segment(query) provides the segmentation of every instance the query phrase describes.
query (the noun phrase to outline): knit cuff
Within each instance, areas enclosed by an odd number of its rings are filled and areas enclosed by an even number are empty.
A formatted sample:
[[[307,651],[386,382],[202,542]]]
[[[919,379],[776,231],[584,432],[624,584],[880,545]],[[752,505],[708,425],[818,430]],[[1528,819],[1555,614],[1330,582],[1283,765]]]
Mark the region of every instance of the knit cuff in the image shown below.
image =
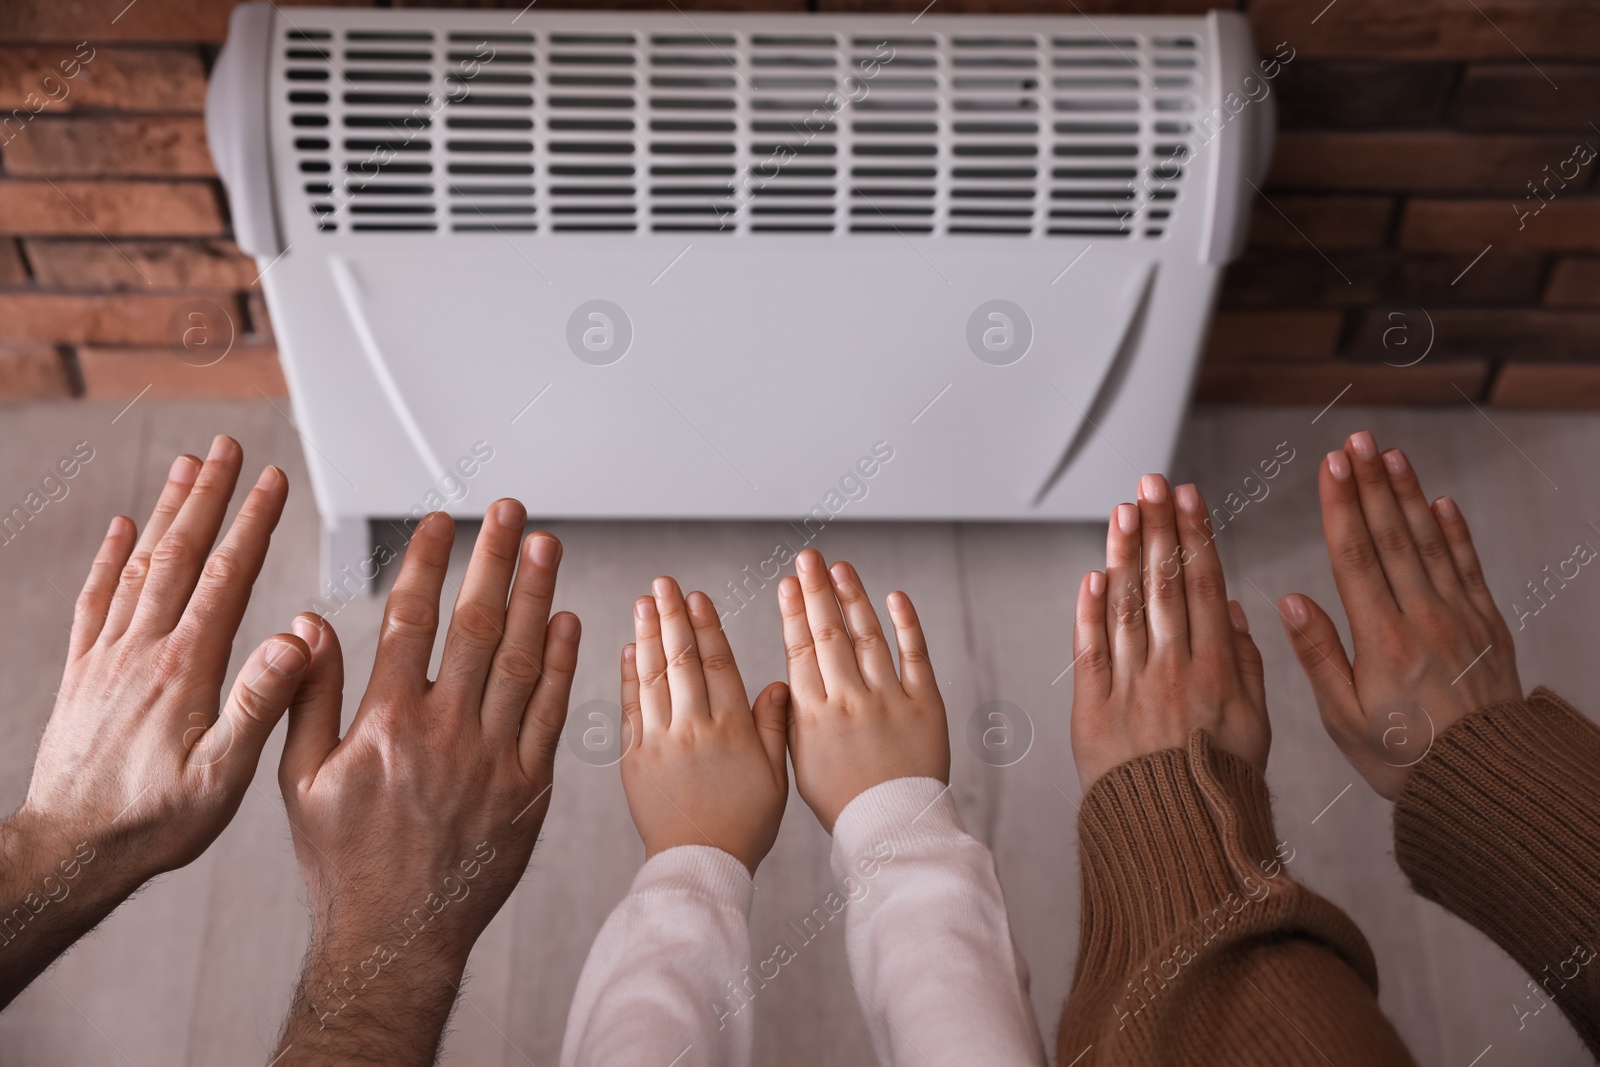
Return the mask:
[[[1081,807],[1079,822],[1084,911],[1079,959],[1120,972],[1147,958],[1157,948],[1175,942],[1206,944],[1244,908],[1256,905],[1272,893],[1283,868],[1276,854],[1269,799],[1262,776],[1244,760],[1214,748],[1207,733],[1196,730],[1186,748],[1164,750],[1125,763],[1104,774],[1090,789]]]
[[[720,849],[703,845],[684,845],[667,849],[647,861],[636,876],[631,889],[632,894],[641,895],[677,893],[698,897],[714,905],[735,909],[748,918],[754,894],[754,883],[742,862]]]
[[[1540,687],[1529,698],[1483,708],[1444,731],[1408,777],[1394,808],[1395,856],[1416,890],[1487,933],[1538,980],[1570,968],[1575,948],[1584,959],[1600,949],[1594,929],[1595,901],[1600,899],[1600,729],[1550,690]],[[1600,995],[1600,981],[1588,976],[1598,968],[1584,968],[1585,982]],[[1593,1044],[1600,1040],[1600,1021],[1583,1034]]]
[[[836,880],[843,885],[847,876],[873,876],[865,871],[916,848],[947,844],[967,837],[952,797],[950,786],[936,778],[908,777],[887,781],[862,792],[844,808],[834,825],[831,861]]]

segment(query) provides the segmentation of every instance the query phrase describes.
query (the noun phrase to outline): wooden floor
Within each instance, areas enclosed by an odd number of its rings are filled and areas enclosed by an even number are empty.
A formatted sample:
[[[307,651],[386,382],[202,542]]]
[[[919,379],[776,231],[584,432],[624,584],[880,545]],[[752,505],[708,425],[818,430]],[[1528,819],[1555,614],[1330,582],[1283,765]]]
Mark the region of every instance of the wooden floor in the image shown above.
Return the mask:
[[[1467,511],[1499,601],[1506,606],[1544,566],[1567,558],[1578,539],[1600,544],[1594,470],[1600,455],[1600,421],[1593,417],[1333,408],[1313,424],[1314,410],[1203,408],[1189,421],[1174,478],[1196,480],[1215,503],[1286,441],[1297,457],[1219,536],[1234,595],[1244,603],[1267,658],[1274,736],[1270,773],[1279,833],[1297,849],[1292,871],[1351,912],[1370,937],[1382,966],[1382,1002],[1424,1065],[1588,1064],[1573,1031],[1553,1008],[1517,1024],[1526,977],[1485,938],[1408,891],[1393,861],[1388,806],[1354,776],[1323,732],[1268,598],[1297,589],[1334,603],[1315,504],[1317,459],[1359,426],[1409,450],[1431,491],[1453,493]],[[955,796],[969,829],[995,850],[1047,1042],[1071,974],[1078,906],[1073,811],[1080,796],[1068,746],[1070,607],[1081,571],[1102,564],[1103,531],[1088,525],[834,525],[817,541],[826,555],[854,560],[877,596],[898,585],[913,594],[926,621],[952,724]],[[84,1066],[265,1063],[303,951],[307,912],[274,779],[281,727],[234,822],[199,861],[145,889],[0,1015],[0,1064]],[[296,433],[269,404],[145,402],[117,417],[121,404],[38,405],[0,411],[0,510],[8,510],[76,441],[90,442],[96,457],[0,556],[0,670],[10,696],[0,714],[0,810],[20,803],[63,659],[72,598],[111,515],[145,515],[176,451],[202,452],[216,431],[240,438],[250,464],[279,463],[296,487],[236,647],[244,651],[289,621],[315,592],[317,525]],[[569,1000],[589,942],[643,859],[614,768],[597,769],[562,754],[555,804],[526,880],[480,942],[446,1050],[450,1063],[555,1064]],[[712,591],[770,553],[782,523],[555,523],[567,547],[557,604],[582,616],[586,633],[574,702],[616,698],[615,653],[630,633],[629,602],[659,572]],[[870,1049],[846,975],[841,932],[830,928],[757,997],[759,1064],[870,1064]],[[1517,635],[1524,682],[1549,684],[1592,712],[1600,708],[1600,677],[1592,670],[1600,578],[1578,579]],[[764,956],[786,920],[809,912],[831,888],[825,836],[798,798],[792,796],[781,837],[758,877],[753,943]],[[1025,708],[1036,735],[1026,758],[1006,769],[980,763],[963,741],[973,711],[998,698]],[[751,692],[783,670],[773,587],[728,623]],[[336,619],[347,653],[351,712],[372,659],[380,603],[353,604]],[[461,536],[451,578],[458,583],[469,537]]]

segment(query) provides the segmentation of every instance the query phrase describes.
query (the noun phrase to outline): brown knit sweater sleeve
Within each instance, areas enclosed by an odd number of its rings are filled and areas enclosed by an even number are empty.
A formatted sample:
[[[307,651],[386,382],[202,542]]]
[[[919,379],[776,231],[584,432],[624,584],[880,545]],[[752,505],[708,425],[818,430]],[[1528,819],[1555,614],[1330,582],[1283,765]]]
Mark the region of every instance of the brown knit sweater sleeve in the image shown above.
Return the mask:
[[[1187,748],[1162,751],[1121,765],[1098,779],[1083,801],[1079,822],[1082,899],[1079,949],[1074,984],[1063,1010],[1056,1049],[1061,1066],[1226,1063],[1241,1065],[1410,1064],[1414,1062],[1376,1002],[1377,974],[1370,947],[1345,913],[1291,879],[1293,849],[1275,838],[1264,781],[1249,764],[1214,748],[1206,732],[1195,731]]]
[[[1446,730],[1409,776],[1394,811],[1396,858],[1418,893],[1444,906],[1492,938],[1529,973],[1524,1012],[1532,1014],[1551,1001],[1564,1011],[1592,1052],[1600,1058],[1600,827],[1600,729],[1550,690],[1539,688],[1527,699],[1484,708]]]

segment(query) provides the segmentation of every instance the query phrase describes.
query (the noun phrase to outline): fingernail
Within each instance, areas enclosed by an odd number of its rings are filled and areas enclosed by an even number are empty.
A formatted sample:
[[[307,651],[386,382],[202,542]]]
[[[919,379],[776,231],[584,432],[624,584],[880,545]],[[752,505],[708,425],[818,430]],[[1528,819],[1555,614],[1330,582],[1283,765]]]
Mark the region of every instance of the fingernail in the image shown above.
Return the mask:
[[[1343,450],[1336,450],[1327,454],[1327,461],[1330,473],[1336,480],[1346,480],[1350,475],[1350,469],[1348,457]]]
[[[230,439],[225,435],[218,435],[214,439],[207,456],[207,461],[216,461],[224,458],[231,453],[233,445]]]
[[[281,473],[275,466],[268,466],[261,473],[256,484],[256,489],[268,490],[276,486]]]
[[[560,544],[556,538],[548,535],[537,534],[530,537],[527,546],[528,560],[536,566],[547,567],[554,565],[559,554]]]
[[[575,615],[567,613],[562,613],[557,615],[551,620],[550,629],[555,636],[563,640],[570,640],[578,635],[579,627],[579,622]]]
[[[704,614],[711,605],[709,597],[703,592],[699,590],[692,590],[685,598],[687,606],[692,613],[699,614]]]
[[[1139,526],[1139,513],[1137,507],[1131,504],[1119,504],[1116,510],[1116,523],[1123,534],[1131,534],[1137,531]]]
[[[780,598],[788,598],[794,596],[798,590],[798,583],[794,578],[785,576],[779,583],[779,592]]]
[[[842,561],[834,564],[830,569],[830,574],[835,582],[842,586],[850,585],[850,574],[848,565]]]
[[[673,589],[673,584],[671,579],[664,576],[655,578],[652,584],[652,590],[654,595],[658,598],[665,598],[671,596]]]
[[[1279,606],[1291,623],[1297,627],[1302,627],[1309,622],[1309,612],[1302,597],[1296,594],[1292,594],[1283,598]]]
[[[183,455],[176,458],[169,471],[169,481],[181,485],[189,485],[193,483],[197,475],[200,464],[193,456]]]
[[[1248,618],[1240,604],[1236,601],[1229,601],[1227,606],[1230,622],[1236,632],[1243,634],[1249,634],[1249,627]]]
[[[314,651],[317,647],[321,636],[321,625],[312,617],[303,614],[295,617],[291,626],[292,632],[306,643],[307,647]]]
[[[648,620],[656,616],[656,606],[654,600],[650,597],[642,597],[635,601],[635,613],[637,618],[641,620]]]
[[[1350,439],[1350,447],[1358,459],[1369,460],[1376,458],[1377,448],[1375,440],[1370,432],[1363,430],[1352,435]]]
[[[787,686],[779,686],[773,693],[772,698],[772,702],[775,708],[782,710],[788,708],[790,697]]]
[[[1193,484],[1184,484],[1176,489],[1174,493],[1175,501],[1179,509],[1188,512],[1197,512],[1201,510],[1201,499],[1197,489]]]
[[[797,570],[803,573],[814,573],[821,561],[820,554],[808,549],[800,553],[796,561]]]
[[[500,500],[494,507],[494,520],[502,527],[508,529],[520,529],[522,523],[519,513],[521,509],[515,501],[509,500]]]
[[[275,673],[284,677],[291,677],[298,674],[304,670],[307,662],[305,655],[298,646],[285,642],[276,642],[266,652],[266,664]]]
[[[1139,482],[1139,492],[1142,499],[1159,505],[1166,500],[1167,484],[1165,478],[1157,474],[1147,474],[1142,476]]]
[[[1409,465],[1403,453],[1398,449],[1390,449],[1382,455],[1385,467],[1390,476],[1394,478],[1402,477],[1409,471]]]
[[[633,643],[628,643],[623,650],[623,657],[625,661],[632,662],[636,659],[636,645]]]
[[[1439,517],[1442,521],[1451,522],[1458,521],[1460,517],[1459,509],[1453,499],[1447,496],[1441,496],[1433,503]]]
[[[1104,594],[1106,585],[1106,580],[1104,572],[1094,571],[1090,571],[1088,579],[1089,590],[1092,596],[1100,596]]]

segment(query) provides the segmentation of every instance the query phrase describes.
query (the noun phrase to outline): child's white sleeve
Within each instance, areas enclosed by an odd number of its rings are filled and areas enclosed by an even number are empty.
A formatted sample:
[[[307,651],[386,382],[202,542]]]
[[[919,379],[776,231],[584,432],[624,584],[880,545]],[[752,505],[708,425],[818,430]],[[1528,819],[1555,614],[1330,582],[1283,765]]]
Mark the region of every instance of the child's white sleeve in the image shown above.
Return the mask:
[[[903,778],[864,791],[843,810],[833,830],[832,868],[847,904],[846,941],[850,972],[880,1063],[888,1067],[940,1067],[947,1065],[1044,1065],[1043,1041],[1029,1000],[1027,968],[1014,944],[993,859],[987,847],[965,832],[947,785],[932,778]]]
[[[680,846],[664,851],[648,861],[639,872],[628,895],[614,909],[594,941],[575,990],[562,1048],[561,1066],[635,1064],[684,1067],[748,1067],[753,1057],[753,1010],[736,992],[750,957],[748,919],[754,888],[744,864],[725,852],[708,846]]]

